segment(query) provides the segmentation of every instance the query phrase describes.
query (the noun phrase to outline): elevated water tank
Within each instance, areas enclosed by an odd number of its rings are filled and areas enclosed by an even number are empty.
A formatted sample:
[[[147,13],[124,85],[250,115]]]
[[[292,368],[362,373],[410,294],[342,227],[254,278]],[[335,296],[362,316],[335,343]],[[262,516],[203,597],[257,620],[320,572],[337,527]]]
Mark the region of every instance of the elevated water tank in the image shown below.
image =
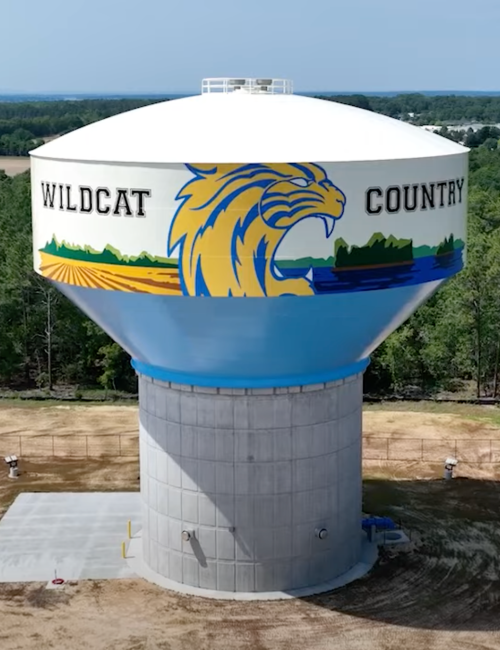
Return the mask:
[[[140,379],[141,447],[141,490],[144,504],[143,561],[150,573],[190,588],[243,593],[303,589],[317,591],[358,563],[361,551],[361,432],[362,376],[371,352],[449,277],[462,269],[465,259],[468,150],[452,142],[399,121],[337,103],[293,95],[290,81],[271,79],[207,79],[199,96],[152,105],[92,124],[45,145],[32,153],[34,269],[52,282],[130,353]]]

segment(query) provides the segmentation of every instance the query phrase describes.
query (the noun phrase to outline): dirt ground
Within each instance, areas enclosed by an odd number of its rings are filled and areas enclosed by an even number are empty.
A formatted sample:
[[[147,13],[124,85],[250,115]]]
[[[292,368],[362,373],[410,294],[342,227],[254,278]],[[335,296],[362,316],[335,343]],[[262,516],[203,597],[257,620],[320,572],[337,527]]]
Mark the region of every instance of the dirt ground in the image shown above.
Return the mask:
[[[115,458],[113,459],[78,459],[54,459],[20,460],[20,478],[15,481],[9,480],[5,470],[0,471],[0,518],[20,492],[53,492],[62,491],[69,492],[104,491],[134,491],[139,490],[139,458]],[[0,649],[3,649],[0,640]]]
[[[6,401],[0,404],[0,453],[13,454],[27,458],[52,457],[63,458],[118,456],[136,456],[138,452],[138,410],[136,405],[82,405],[52,404],[40,406],[39,402],[24,402]],[[364,436],[363,457],[368,462],[392,460],[405,463],[412,462],[429,463],[451,455],[458,458],[461,463],[500,463],[500,410],[486,407],[441,407],[455,409],[454,413],[427,411],[416,412],[397,410],[398,405],[390,405],[384,408],[367,406],[364,415]]]
[[[403,552],[384,553],[369,576],[332,594],[292,601],[264,603],[235,603],[180,596],[139,580],[91,581],[72,583],[59,590],[47,590],[44,584],[0,584],[1,650],[191,650],[195,648],[211,650],[302,650],[307,649],[356,650],[375,649],[440,650],[453,646],[460,649],[500,648],[500,532],[497,525],[500,483],[492,480],[456,479],[450,482],[435,479],[415,481],[408,472],[404,480],[371,477],[369,469],[364,483],[364,511],[400,517],[413,542]],[[110,461],[23,462],[23,476],[15,484],[0,474],[0,501],[4,508],[18,490],[92,490],[137,489],[138,463],[125,459]],[[428,476],[438,477],[441,466],[428,466]]]
[[[500,410],[494,407],[481,407],[457,405],[442,405],[441,409],[449,409],[455,412],[450,412],[395,410],[395,405],[389,404],[384,408],[369,406],[365,408],[363,419],[363,432],[365,436],[373,435],[394,438],[460,439],[465,440],[481,438],[500,438]]]
[[[138,410],[136,406],[99,405],[95,406],[53,405],[41,406],[37,403],[24,402],[21,407],[6,402],[0,405],[0,454],[13,454],[26,458],[52,457],[61,458],[91,458],[124,456],[133,457],[138,456]]]
[[[444,650],[452,646],[461,650],[500,649],[500,530],[497,523],[500,506],[500,464],[459,464],[458,479],[441,481],[442,462],[364,461],[364,511],[399,518],[413,542],[400,552],[384,552],[372,572],[365,578],[331,594],[306,599],[266,603],[237,603],[179,596],[141,580],[85,581],[67,585],[59,590],[47,590],[43,584],[0,584],[0,650],[226,650],[363,650],[367,649]],[[5,472],[0,472],[0,515],[20,491],[138,490],[138,460],[133,458],[86,459],[26,460],[21,463],[22,475],[17,482],[7,480]],[[4,434],[21,433],[42,437],[56,428],[61,433],[99,431],[107,434],[137,429],[137,408],[120,406],[7,408],[0,408],[0,443]],[[455,436],[500,438],[500,432],[491,417],[479,421],[480,414],[413,413],[375,409],[365,415],[365,434],[403,434],[409,427],[423,437]]]
[[[0,156],[0,170],[4,170],[7,175],[12,176],[19,174],[26,171],[30,168],[30,159],[27,157],[10,157]]]
[[[99,405],[83,406],[51,404],[47,406],[42,405],[38,402],[27,402],[18,406],[12,400],[4,403],[0,402],[0,436],[11,435],[33,436],[62,435],[134,435],[138,435],[138,407],[134,405]]]
[[[38,402],[24,402],[20,403],[15,400],[6,400],[0,403],[0,436],[7,435],[39,436],[52,435],[137,435],[138,425],[138,405],[84,405],[50,404],[46,406]],[[412,412],[408,408],[401,410],[395,403],[381,406],[366,405],[363,418],[363,431],[365,436],[398,438],[461,439],[467,440],[477,438],[500,438],[500,409],[491,409],[487,407],[463,407],[459,405],[443,405],[439,408],[444,412],[423,410]]]

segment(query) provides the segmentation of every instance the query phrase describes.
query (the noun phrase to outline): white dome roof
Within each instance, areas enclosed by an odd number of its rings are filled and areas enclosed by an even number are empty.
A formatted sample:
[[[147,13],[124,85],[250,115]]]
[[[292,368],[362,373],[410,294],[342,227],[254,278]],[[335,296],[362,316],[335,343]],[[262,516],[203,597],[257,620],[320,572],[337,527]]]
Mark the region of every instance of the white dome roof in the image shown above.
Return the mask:
[[[238,93],[205,94],[156,104],[117,115],[79,129],[42,146],[31,153],[36,157],[63,160],[128,163],[253,163],[370,161],[444,156],[465,153],[465,148],[449,140],[394,119],[339,103],[293,95]]]

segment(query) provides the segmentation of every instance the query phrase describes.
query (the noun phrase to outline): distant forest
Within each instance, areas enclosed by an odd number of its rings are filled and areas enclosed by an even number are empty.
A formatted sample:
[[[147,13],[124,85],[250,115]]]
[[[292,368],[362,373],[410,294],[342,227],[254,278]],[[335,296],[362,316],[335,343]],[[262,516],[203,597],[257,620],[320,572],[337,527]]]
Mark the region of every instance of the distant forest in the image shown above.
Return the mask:
[[[43,139],[66,133],[86,125],[123,112],[162,101],[158,99],[151,100],[145,99],[123,99],[115,100],[100,99],[95,100],[40,102],[32,102],[20,103],[12,102],[0,103],[0,156],[26,156],[30,150],[43,143]]]
[[[500,124],[500,96],[459,96],[455,95],[443,96],[428,96],[420,94],[402,94],[393,97],[354,95],[344,96],[323,96],[319,98],[344,103],[399,119],[411,122],[417,125],[453,123],[457,124],[466,123]]]
[[[491,130],[487,138],[477,138],[471,145],[470,167],[468,267],[450,281],[377,349],[365,376],[365,390],[372,394],[409,394],[417,390],[426,394],[474,385],[477,395],[498,395],[500,370],[500,150]],[[18,389],[72,386],[78,389],[99,387],[128,391],[136,390],[136,381],[126,353],[64,297],[32,271],[30,173],[10,177],[0,172],[0,386]],[[13,146],[5,153],[27,152],[36,140],[65,132],[97,120],[150,103],[146,100],[97,100],[0,104],[0,146]],[[398,97],[339,97],[334,99],[418,123],[473,122],[500,123],[500,97],[426,97],[419,95],[403,95]],[[106,251],[110,261],[116,252]],[[448,249],[450,241],[442,243]]]
[[[89,99],[74,101],[48,101],[17,103],[13,102],[0,103],[0,155],[23,156],[47,138],[63,134],[88,124],[116,114],[165,100],[157,98],[151,99]],[[467,146],[479,146],[489,139],[491,147],[500,137],[500,130],[493,125],[500,124],[500,96],[427,96],[419,94],[404,94],[394,97],[379,97],[359,95],[323,96],[318,98],[343,103],[380,113],[418,125],[438,125],[479,123],[487,125],[486,130],[474,133],[466,130],[460,135],[450,135],[445,128],[441,135],[464,141]]]

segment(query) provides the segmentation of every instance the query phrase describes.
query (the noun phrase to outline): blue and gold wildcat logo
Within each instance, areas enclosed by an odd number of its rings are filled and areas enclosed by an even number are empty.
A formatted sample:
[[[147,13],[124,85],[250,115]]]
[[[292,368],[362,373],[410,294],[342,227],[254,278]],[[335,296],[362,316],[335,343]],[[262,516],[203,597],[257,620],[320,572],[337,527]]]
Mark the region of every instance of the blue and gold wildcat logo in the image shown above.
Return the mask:
[[[329,180],[325,171],[318,164],[307,164],[186,165],[195,177],[183,186],[176,198],[182,202],[174,217],[168,240],[168,255],[179,247],[179,274],[183,294],[193,296],[223,296],[271,297],[287,295],[315,295],[313,285],[309,277],[284,278],[276,266],[275,256],[280,245],[290,229],[300,221],[310,218],[318,218],[324,221],[327,238],[331,236],[336,220],[342,217],[346,202],[345,194]]]

